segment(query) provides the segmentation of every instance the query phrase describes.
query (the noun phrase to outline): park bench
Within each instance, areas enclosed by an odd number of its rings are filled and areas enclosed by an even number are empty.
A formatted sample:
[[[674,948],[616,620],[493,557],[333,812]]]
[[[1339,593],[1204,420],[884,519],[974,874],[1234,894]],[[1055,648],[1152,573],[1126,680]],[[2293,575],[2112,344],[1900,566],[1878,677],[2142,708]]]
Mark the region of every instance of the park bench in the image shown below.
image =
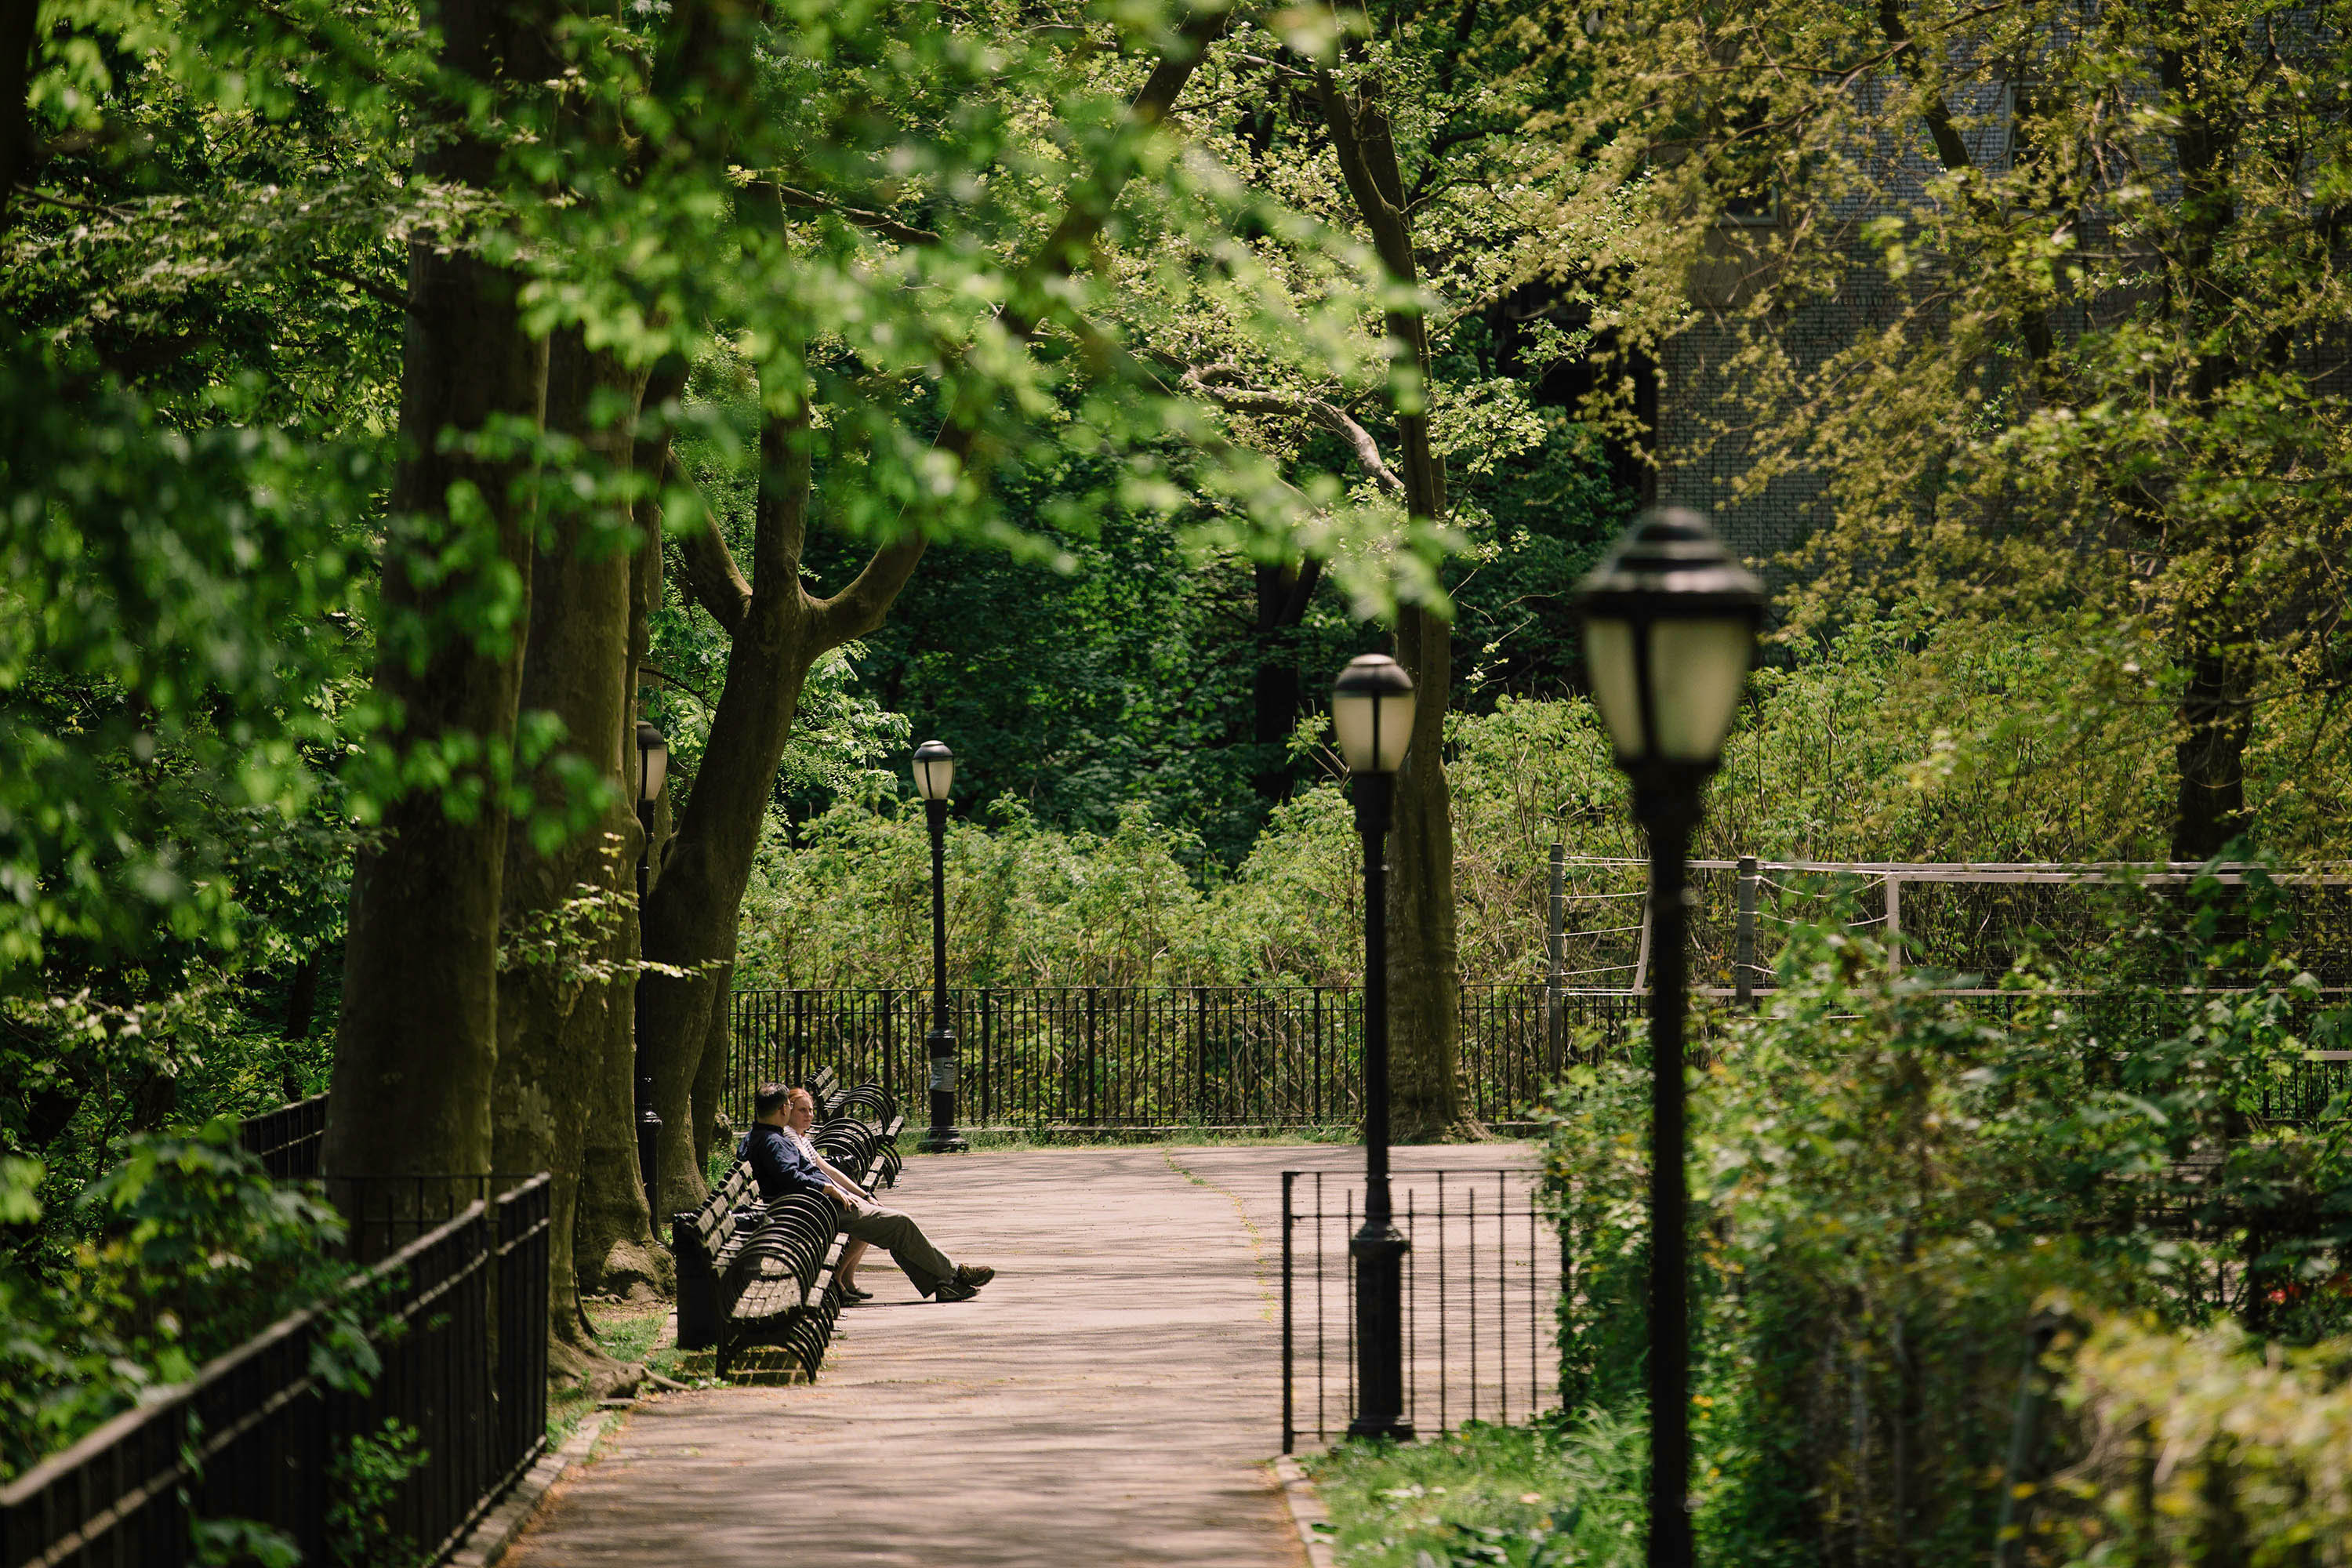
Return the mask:
[[[829,1133],[851,1149],[871,1142],[872,1152],[866,1158],[879,1160],[882,1184],[895,1188],[903,1163],[897,1142],[906,1121],[889,1090],[871,1082],[843,1091],[835,1070],[827,1066],[803,1085],[814,1099],[819,1128],[814,1138],[825,1157],[846,1170],[851,1169],[824,1142]]]
[[[844,1302],[833,1281],[844,1242],[841,1205],[822,1194],[794,1194],[764,1203],[739,1144],[739,1158],[696,1211],[673,1216],[672,1243],[678,1279],[678,1344],[682,1350],[714,1349],[718,1374],[725,1377],[742,1351],[757,1343],[784,1348],[813,1379],[823,1359]],[[826,1160],[854,1179],[868,1196],[898,1172],[896,1135],[903,1122],[887,1092],[867,1085],[843,1095],[829,1068],[808,1086],[821,1111],[856,1107],[878,1118],[839,1113],[812,1130],[812,1141]]]
[[[785,1349],[812,1379],[822,1361],[844,1303],[833,1281],[843,1247],[842,1205],[827,1194],[796,1194],[762,1203],[749,1163],[739,1159],[696,1211],[673,1216],[672,1245],[678,1282],[678,1346],[687,1350],[713,1349],[718,1375],[726,1376],[743,1350],[758,1343]]]

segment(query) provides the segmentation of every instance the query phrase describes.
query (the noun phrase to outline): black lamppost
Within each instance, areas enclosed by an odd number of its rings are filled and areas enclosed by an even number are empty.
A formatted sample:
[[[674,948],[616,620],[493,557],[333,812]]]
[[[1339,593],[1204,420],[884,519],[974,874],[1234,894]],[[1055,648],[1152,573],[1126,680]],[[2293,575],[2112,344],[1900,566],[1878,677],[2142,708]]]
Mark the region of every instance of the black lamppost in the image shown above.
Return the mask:
[[[1381,654],[1353,658],[1334,682],[1332,710],[1338,747],[1353,780],[1353,796],[1363,858],[1365,938],[1363,1047],[1367,1187],[1363,1225],[1350,1243],[1357,1281],[1358,1409],[1349,1427],[1349,1436],[1410,1441],[1414,1432],[1403,1411],[1401,1268],[1411,1243],[1394,1226],[1389,1181],[1389,1087],[1385,906],[1385,839],[1391,825],[1393,780],[1410,742],[1415,700],[1412,679],[1394,660]]]
[[[933,966],[933,1020],[926,1043],[929,1069],[929,1125],[918,1144],[924,1152],[965,1152],[969,1146],[955,1127],[958,1079],[957,1037],[950,1023],[947,991],[944,884],[944,837],[954,764],[951,750],[935,739],[920,744],[913,755],[913,772],[919,794],[924,802],[931,850]]]
[[[1578,589],[1575,600],[1593,697],[1613,740],[1618,765],[1631,777],[1634,813],[1649,841],[1652,921],[1650,1039],[1653,1060],[1653,1123],[1650,1207],[1651,1264],[1648,1368],[1652,1431],[1648,1562],[1652,1568],[1687,1568],[1690,1563],[1688,1331],[1685,1246],[1685,1029],[1687,978],[1686,859],[1706,780],[1716,768],[1754,652],[1765,601],[1761,584],[1731,558],[1702,519],[1688,510],[1664,508],[1643,514]]]
[[[635,726],[638,762],[636,810],[644,833],[644,845],[637,868],[637,889],[642,953],[642,919],[649,887],[655,806],[664,787],[668,752],[667,740],[654,724],[641,721]],[[635,1064],[637,1136],[641,1177],[650,1215],[657,1230],[661,1221],[656,1200],[656,1146],[663,1123],[654,1107],[654,1084],[648,1072],[639,1033]]]

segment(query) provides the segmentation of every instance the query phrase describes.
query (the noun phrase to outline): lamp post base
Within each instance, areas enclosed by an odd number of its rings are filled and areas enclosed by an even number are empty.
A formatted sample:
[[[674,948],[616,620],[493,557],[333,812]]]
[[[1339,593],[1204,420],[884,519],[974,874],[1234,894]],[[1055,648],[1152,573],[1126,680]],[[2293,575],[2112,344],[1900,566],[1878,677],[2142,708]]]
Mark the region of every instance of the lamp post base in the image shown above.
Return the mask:
[[[956,1034],[942,1022],[927,1036],[929,1125],[917,1145],[920,1152],[969,1152],[969,1144],[953,1124],[957,1109],[958,1076],[958,1043]],[[939,1008],[943,1019],[945,1008]]]
[[[1403,1410],[1402,1277],[1403,1259],[1411,1248],[1410,1240],[1385,1218],[1368,1217],[1349,1246],[1355,1263],[1358,1352],[1357,1411],[1348,1428],[1349,1436],[1409,1442],[1414,1439],[1415,1430]]]

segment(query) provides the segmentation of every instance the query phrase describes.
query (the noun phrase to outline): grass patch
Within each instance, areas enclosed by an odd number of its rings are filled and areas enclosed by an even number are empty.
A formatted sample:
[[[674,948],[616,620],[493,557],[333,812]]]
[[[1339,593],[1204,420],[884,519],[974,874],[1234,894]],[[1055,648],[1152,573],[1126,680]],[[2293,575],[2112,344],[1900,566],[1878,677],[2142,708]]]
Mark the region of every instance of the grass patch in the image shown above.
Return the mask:
[[[1301,1457],[1332,1517],[1337,1560],[1349,1568],[1411,1568],[1492,1563],[1521,1568],[1633,1568],[1644,1557],[1644,1426],[1600,1411],[1570,1419],[1547,1419],[1525,1426],[1474,1425],[1423,1445],[1340,1443],[1323,1455]]]
[[[673,1305],[667,1301],[641,1304],[593,1299],[583,1303],[589,1322],[604,1350],[618,1361],[644,1363],[652,1372],[695,1386],[710,1384],[711,1354],[702,1352],[698,1368],[695,1355],[678,1351],[674,1342],[656,1345]],[[562,1441],[593,1410],[593,1401],[585,1389],[558,1385],[550,1389],[547,1431],[551,1444]]]

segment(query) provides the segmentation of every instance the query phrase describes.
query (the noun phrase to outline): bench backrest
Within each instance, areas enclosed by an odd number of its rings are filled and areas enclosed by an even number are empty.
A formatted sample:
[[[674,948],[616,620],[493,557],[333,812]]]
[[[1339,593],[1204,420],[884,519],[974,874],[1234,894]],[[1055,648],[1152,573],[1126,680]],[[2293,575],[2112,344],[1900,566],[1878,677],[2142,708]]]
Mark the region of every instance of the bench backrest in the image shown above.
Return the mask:
[[[709,1198],[688,1218],[702,1244],[707,1258],[715,1261],[732,1237],[737,1210],[756,1194],[756,1181],[748,1161],[740,1158],[725,1177],[714,1186]]]

